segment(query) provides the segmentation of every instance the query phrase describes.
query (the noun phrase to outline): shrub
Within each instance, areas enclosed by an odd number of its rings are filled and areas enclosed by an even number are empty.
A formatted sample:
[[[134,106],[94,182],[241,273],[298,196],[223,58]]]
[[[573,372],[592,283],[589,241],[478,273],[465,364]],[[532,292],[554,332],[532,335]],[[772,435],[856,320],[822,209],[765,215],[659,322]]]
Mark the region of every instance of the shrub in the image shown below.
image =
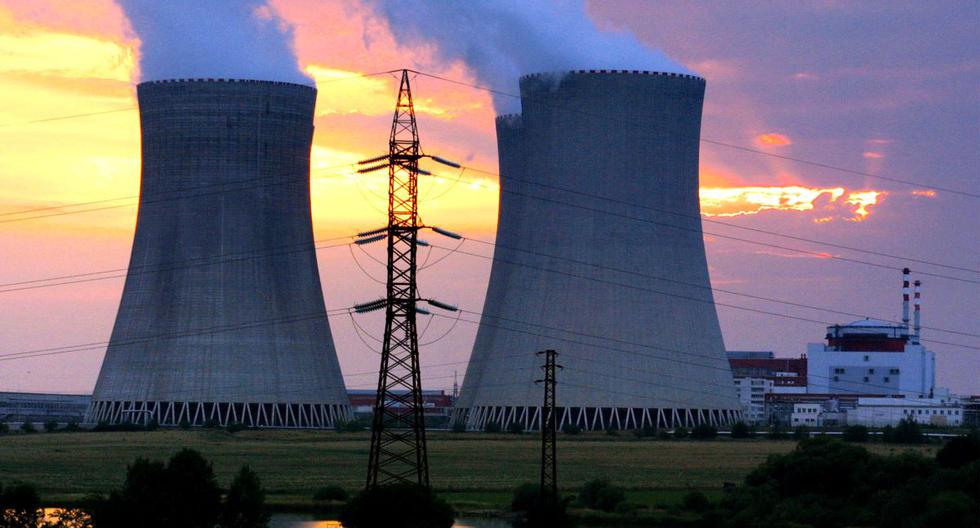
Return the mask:
[[[774,422],[769,429],[769,433],[768,437],[771,439],[784,439],[788,436],[784,427],[778,422]]]
[[[512,421],[514,422],[509,423],[507,427],[507,432],[513,434],[521,434],[524,432],[524,428],[523,424],[517,421]]]
[[[30,420],[26,420],[21,424],[20,429],[22,432],[30,434],[31,433],[35,433],[36,429],[34,425]]]
[[[143,429],[147,431],[154,431],[158,429],[159,429],[159,423],[155,418],[150,420],[144,425]]]
[[[619,430],[610,428],[605,430],[605,434],[608,436],[619,436]]]
[[[687,494],[683,497],[681,505],[682,509],[689,511],[700,512],[707,511],[710,507],[710,503],[707,498],[703,493],[696,491]]]
[[[925,442],[926,438],[922,433],[920,425],[913,418],[905,418],[900,421],[894,429],[891,435],[885,438],[886,442],[905,444],[917,444]]]
[[[674,439],[684,439],[689,436],[689,432],[686,428],[682,427],[676,427],[674,430],[672,435]]]
[[[346,433],[361,432],[370,429],[371,425],[371,422],[365,419],[356,419],[358,420],[344,421],[338,421],[335,426],[336,431],[339,433]]]
[[[0,434],[5,434],[9,433],[9,426],[8,424],[4,422],[0,422]]]
[[[35,527],[39,525],[43,517],[43,512],[41,508],[40,499],[34,487],[24,483],[18,483],[0,490],[0,526],[13,528],[28,527]]]
[[[450,528],[454,522],[455,513],[452,507],[433,493],[430,489],[413,484],[394,484],[374,487],[363,491],[346,504],[340,515],[340,519],[345,527],[356,528],[368,528],[394,526],[405,528]]]
[[[980,437],[973,435],[959,436],[951,439],[940,449],[936,456],[937,464],[941,467],[949,469],[958,469],[972,462],[980,459]]]
[[[247,429],[247,426],[245,424],[238,422],[228,422],[230,423],[226,426],[226,430],[229,434],[233,434]]]
[[[625,492],[622,488],[612,485],[606,479],[595,479],[585,483],[578,496],[578,501],[588,508],[611,512],[615,510],[617,505],[625,500]]]
[[[511,511],[518,512],[523,511],[527,511],[533,506],[533,502],[537,500],[540,493],[540,485],[531,483],[523,483],[515,489],[511,503]]]
[[[868,441],[868,428],[862,425],[854,425],[846,427],[843,431],[842,436],[844,441],[851,442],[857,442],[862,443]]]
[[[220,423],[218,420],[212,419],[207,419],[204,424],[203,427],[209,429],[217,429],[221,427]]]
[[[484,428],[484,432],[489,433],[500,433],[502,429],[499,423],[491,421],[485,424]]]
[[[58,423],[55,421],[48,421],[43,424],[44,431],[49,433],[54,432],[58,430]]]
[[[796,440],[802,440],[810,438],[810,429],[804,425],[800,425],[795,428],[793,432],[793,438]]]
[[[179,423],[179,428],[183,430],[188,430],[192,427],[190,421],[185,418],[186,419],[182,419]]]
[[[348,492],[340,486],[336,485],[329,485],[317,489],[312,498],[317,501],[336,501],[341,502],[347,500],[349,496]]]
[[[568,499],[557,499],[551,496],[542,496],[540,492],[540,486],[536,484],[524,483],[516,489],[511,504],[511,511],[523,513],[516,526],[531,528],[562,528],[572,526],[567,513],[567,507]]]
[[[566,434],[572,435],[576,435],[583,431],[581,427],[575,424],[571,423],[566,423],[562,428],[562,432]],[[613,430],[611,429],[607,429],[607,432]]]
[[[265,506],[265,492],[257,475],[247,465],[242,467],[232,482],[222,508],[219,525],[223,528],[265,528],[271,518]]]
[[[730,436],[734,439],[740,439],[749,438],[754,436],[754,432],[745,422],[739,421],[732,425]]]
[[[70,432],[76,432],[80,431],[80,427],[78,423],[74,421],[69,421],[65,427],[65,431]]]
[[[452,433],[463,433],[467,432],[466,422],[459,420],[454,422],[453,423],[451,429]]]
[[[654,437],[658,434],[658,430],[654,427],[650,425],[646,425],[642,427],[634,430],[634,433],[637,438],[647,438]]]
[[[691,430],[691,438],[698,440],[709,440],[717,437],[717,429],[712,425],[705,423],[700,423]]]

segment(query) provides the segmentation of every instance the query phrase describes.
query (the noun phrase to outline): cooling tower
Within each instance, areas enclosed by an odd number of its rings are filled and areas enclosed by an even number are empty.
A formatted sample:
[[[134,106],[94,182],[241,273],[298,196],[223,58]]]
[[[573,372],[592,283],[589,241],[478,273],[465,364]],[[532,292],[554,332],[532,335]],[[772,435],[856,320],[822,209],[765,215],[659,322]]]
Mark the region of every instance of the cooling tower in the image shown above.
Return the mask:
[[[142,141],[141,192],[134,243],[120,306],[86,421],[91,423],[240,424],[259,427],[329,427],[352,416],[325,312],[312,233],[309,185],[309,166],[316,89],[282,82],[199,79],[149,82],[138,85]]]
[[[542,393],[539,350],[557,349],[562,370],[558,374],[559,428],[570,423],[588,429],[692,426],[698,423],[727,424],[741,416],[710,288],[699,215],[698,166],[700,122],[705,80],[691,75],[617,71],[576,71],[558,75],[532,75],[521,78],[522,114],[497,117],[501,191],[496,244],[483,316],[454,417],[479,430],[492,421],[505,427],[516,420],[531,429],[539,427]]]

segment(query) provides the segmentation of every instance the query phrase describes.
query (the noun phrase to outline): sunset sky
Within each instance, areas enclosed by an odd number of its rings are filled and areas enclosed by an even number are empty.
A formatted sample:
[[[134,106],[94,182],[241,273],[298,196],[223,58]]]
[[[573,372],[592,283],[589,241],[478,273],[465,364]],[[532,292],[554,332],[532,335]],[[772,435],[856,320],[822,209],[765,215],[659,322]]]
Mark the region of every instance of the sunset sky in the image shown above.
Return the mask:
[[[923,282],[923,340],[937,355],[938,384],[962,393],[980,394],[980,231],[977,173],[980,161],[980,9],[977,1],[884,3],[821,1],[781,3],[623,1],[586,2],[587,17],[602,31],[629,34],[707,79],[701,160],[701,202],[712,283],[727,347],[733,350],[772,350],[781,356],[799,356],[808,342],[821,341],[827,324],[850,322],[858,317],[771,302],[766,297],[876,318],[901,319],[901,267],[909,265]],[[140,165],[135,86],[140,80],[141,39],[120,8],[110,0],[0,0],[0,390],[88,393],[93,388],[119,302],[135,224]],[[488,92],[464,84],[485,84],[473,65],[440,52],[437,44],[396,38],[383,14],[358,1],[273,0],[255,14],[291,28],[298,65],[319,87],[310,180],[315,236],[319,241],[379,227],[385,222],[385,172],[358,177],[352,163],[385,152],[397,84],[394,75],[360,75],[408,67],[465,83],[457,84],[417,75],[412,82],[424,150],[464,164],[462,172],[435,165],[420,187],[423,220],[478,240],[493,241],[498,195],[493,99]],[[318,255],[328,310],[378,298],[383,290],[380,246],[323,248]],[[491,261],[492,246],[471,241],[420,274],[424,294],[480,312]],[[424,321],[423,378],[426,388],[448,388],[457,370],[461,382],[477,327],[470,322]],[[344,315],[329,319],[349,388],[371,387],[382,320],[375,316],[351,317]],[[90,281],[46,287],[34,280],[96,272]],[[42,349],[56,354],[24,359],[9,355]],[[92,343],[80,351],[47,350]],[[615,66],[590,62],[579,67],[597,69]],[[778,312],[810,321],[757,313]],[[447,253],[436,247],[429,263]],[[793,239],[738,227],[791,235]]]

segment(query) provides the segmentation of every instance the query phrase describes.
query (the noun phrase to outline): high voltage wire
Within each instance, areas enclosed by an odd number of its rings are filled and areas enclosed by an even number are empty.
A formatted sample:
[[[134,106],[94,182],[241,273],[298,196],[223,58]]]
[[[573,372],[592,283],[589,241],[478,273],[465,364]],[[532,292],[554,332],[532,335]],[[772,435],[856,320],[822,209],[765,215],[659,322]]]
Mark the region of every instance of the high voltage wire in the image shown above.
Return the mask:
[[[534,185],[545,188],[619,204],[687,218],[698,219],[703,222],[715,224],[753,232],[760,233],[847,250],[919,263],[956,270],[974,273],[978,270],[973,269],[883,252],[844,245],[832,242],[801,237],[764,229],[738,225],[733,223],[707,218],[703,215],[694,215],[674,210],[664,209],[581,191],[554,185],[508,176],[508,180]],[[466,166],[469,170],[495,176],[499,179],[501,174],[477,168]]]
[[[971,192],[908,180],[879,175],[800,158],[791,157],[733,144],[705,138],[698,138],[701,142],[738,150],[744,152],[795,162],[848,174],[878,179],[910,186],[936,190],[980,199],[980,194]],[[490,88],[485,86],[470,83],[415,70],[408,70],[419,75],[450,83],[473,88],[491,93],[521,100],[521,95]],[[608,115],[590,114],[587,109],[576,107],[570,110],[576,113],[597,116],[605,119],[609,119]],[[540,98],[528,97],[524,99],[548,104],[552,102]]]

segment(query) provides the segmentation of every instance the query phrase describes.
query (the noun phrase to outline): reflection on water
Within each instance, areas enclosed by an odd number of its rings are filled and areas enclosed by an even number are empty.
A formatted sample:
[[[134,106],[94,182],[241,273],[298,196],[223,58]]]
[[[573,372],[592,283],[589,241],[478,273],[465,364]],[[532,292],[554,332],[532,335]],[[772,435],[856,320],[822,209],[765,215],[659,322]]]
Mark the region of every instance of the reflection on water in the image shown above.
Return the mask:
[[[342,528],[342,526],[338,521],[332,520],[313,520],[312,516],[303,514],[276,514],[272,516],[269,528]],[[454,528],[512,528],[512,524],[504,520],[496,519],[460,519],[454,524]]]

